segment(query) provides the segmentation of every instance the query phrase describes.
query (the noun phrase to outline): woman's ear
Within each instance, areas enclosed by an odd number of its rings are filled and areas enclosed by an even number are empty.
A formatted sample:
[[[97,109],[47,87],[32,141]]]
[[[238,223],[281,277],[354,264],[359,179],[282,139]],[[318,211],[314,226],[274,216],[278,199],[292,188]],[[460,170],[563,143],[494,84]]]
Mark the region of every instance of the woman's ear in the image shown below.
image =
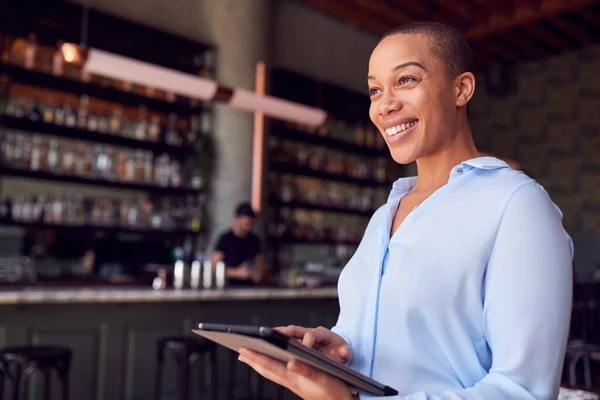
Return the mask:
[[[474,93],[475,89],[475,78],[472,72],[465,72],[456,77],[455,81],[456,103],[456,107],[462,107],[466,106],[471,99]]]

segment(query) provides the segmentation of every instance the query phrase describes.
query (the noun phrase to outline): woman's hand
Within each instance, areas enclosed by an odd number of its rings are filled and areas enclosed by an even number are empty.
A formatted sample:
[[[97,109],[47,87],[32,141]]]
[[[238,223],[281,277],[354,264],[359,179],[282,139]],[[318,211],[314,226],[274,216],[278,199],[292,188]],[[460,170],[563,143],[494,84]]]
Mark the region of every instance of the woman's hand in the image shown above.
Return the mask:
[[[301,341],[303,345],[319,350],[328,356],[342,363],[346,364],[351,360],[352,356],[351,348],[343,338],[330,330],[323,327],[312,328],[308,328],[290,325],[286,327],[281,327],[275,328],[278,332]]]
[[[291,360],[287,364],[266,356],[247,349],[241,348],[239,351],[240,355],[239,360],[247,364],[265,378],[274,382],[287,388],[303,399],[310,400],[351,400],[353,397],[349,388],[344,382],[330,375],[297,360]]]

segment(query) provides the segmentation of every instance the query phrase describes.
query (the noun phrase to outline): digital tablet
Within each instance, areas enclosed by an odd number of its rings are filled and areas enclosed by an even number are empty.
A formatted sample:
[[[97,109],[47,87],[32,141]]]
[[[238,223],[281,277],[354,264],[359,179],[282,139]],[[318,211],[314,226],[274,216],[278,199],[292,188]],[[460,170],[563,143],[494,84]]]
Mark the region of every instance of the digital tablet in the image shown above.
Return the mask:
[[[292,359],[297,359],[334,376],[345,382],[350,386],[362,392],[377,396],[391,396],[399,394],[396,390],[389,387],[357,372],[325,355],[321,352],[303,345],[298,341],[268,327],[256,326],[226,325],[207,323],[200,323],[197,330],[193,330],[194,333],[236,351],[243,347],[271,357],[281,361],[286,362]]]

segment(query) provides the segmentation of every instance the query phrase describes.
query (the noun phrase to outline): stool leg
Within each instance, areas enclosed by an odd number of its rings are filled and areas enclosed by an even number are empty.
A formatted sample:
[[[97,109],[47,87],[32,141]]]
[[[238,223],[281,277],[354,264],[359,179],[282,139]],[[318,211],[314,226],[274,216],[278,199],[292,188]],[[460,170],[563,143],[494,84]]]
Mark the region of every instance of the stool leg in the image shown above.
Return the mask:
[[[230,358],[229,363],[230,363],[229,368],[229,379],[227,387],[227,400],[233,400],[234,398],[235,389],[237,373],[237,354],[235,351]]]
[[[571,359],[569,363],[569,385],[572,387],[576,386],[577,382],[576,369],[580,356],[578,355],[574,355]]]
[[[15,378],[13,384],[13,400],[19,400],[20,396],[21,376],[22,369],[20,365],[17,365],[15,373]]]
[[[587,389],[591,389],[592,388],[591,367],[590,362],[590,358],[588,354],[583,355],[584,373],[584,377],[585,385]]]
[[[189,400],[189,388],[190,370],[190,366],[188,358],[184,353],[181,358],[181,393],[182,391],[181,398],[183,400]]]
[[[45,379],[44,386],[44,400],[51,400],[51,375],[52,371],[48,368],[44,373],[44,381]]]
[[[210,391],[212,400],[218,400],[218,385],[217,362],[217,354],[215,348],[210,354],[210,372],[211,378]]]
[[[4,371],[3,366],[4,365],[0,364],[0,400],[3,400],[4,398],[4,385],[5,375]]]
[[[69,400],[69,377],[68,366],[67,366],[62,369],[60,374],[60,378],[62,385],[62,400]]]
[[[156,374],[155,381],[155,387],[154,400],[159,400],[161,396],[162,373],[163,359],[163,355],[161,350],[159,349],[157,360]]]

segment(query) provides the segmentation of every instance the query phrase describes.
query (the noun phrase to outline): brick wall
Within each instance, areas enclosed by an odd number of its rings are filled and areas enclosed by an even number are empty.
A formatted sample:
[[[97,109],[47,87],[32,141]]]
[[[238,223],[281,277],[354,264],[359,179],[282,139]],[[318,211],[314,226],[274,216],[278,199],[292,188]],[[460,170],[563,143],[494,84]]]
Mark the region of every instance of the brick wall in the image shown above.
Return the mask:
[[[474,136],[480,150],[515,159],[521,163],[523,171],[543,185],[563,212],[565,226],[574,239],[576,247],[575,261],[579,277],[590,280],[593,268],[600,264],[600,45],[542,61],[523,65],[515,69],[515,92],[505,98],[496,98],[487,94],[482,78],[469,110]]]

